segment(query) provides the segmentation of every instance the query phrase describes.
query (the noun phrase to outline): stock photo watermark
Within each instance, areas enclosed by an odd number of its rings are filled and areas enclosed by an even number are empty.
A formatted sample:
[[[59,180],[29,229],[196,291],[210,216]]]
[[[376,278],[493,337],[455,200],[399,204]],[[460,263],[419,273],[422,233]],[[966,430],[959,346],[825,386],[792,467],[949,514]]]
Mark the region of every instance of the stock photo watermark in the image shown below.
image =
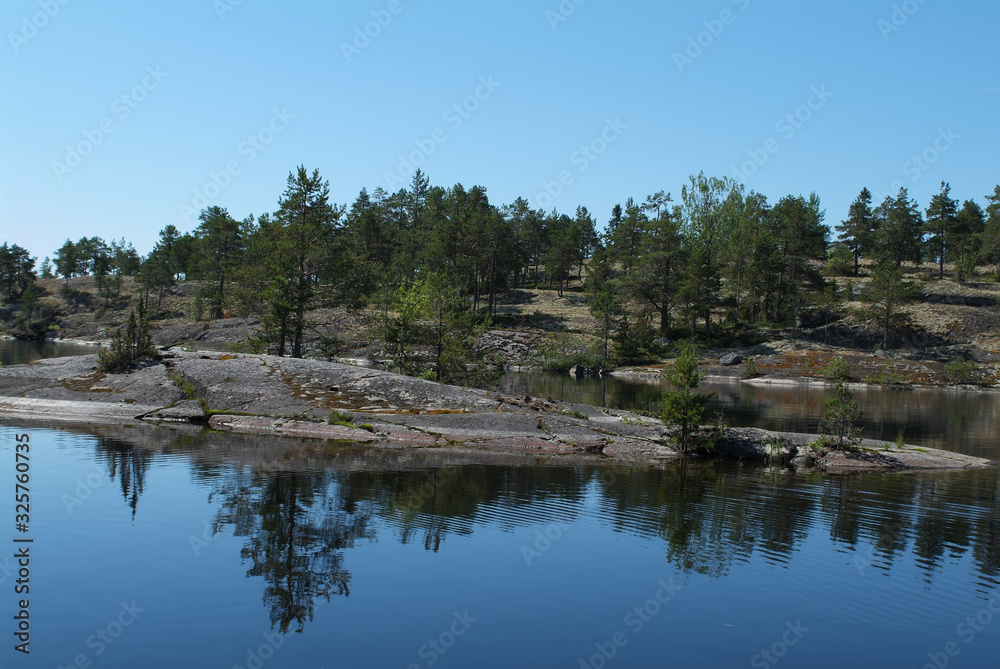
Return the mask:
[[[532,566],[533,562],[551,549],[555,542],[559,541],[563,536],[564,532],[568,530],[570,526],[561,522],[549,523],[543,530],[536,530],[535,535],[535,540],[532,545],[524,544],[521,548],[521,553],[529,567]]]
[[[74,508],[80,506],[92,496],[94,492],[104,484],[110,480],[105,472],[100,470],[96,465],[92,465],[92,471],[88,473],[85,477],[75,479],[76,486],[72,494],[64,493],[61,498],[67,512],[71,515],[74,513]]]
[[[274,108],[272,118],[257,131],[249,135],[236,147],[237,158],[227,161],[223,167],[217,171],[209,171],[207,180],[200,186],[193,189],[193,194],[190,203],[182,203],[179,207],[181,217],[190,224],[196,221],[202,209],[206,207],[231,185],[233,178],[241,174],[243,167],[250,164],[275,141],[277,136],[285,131],[295,116],[289,113],[285,107],[280,110]]]
[[[454,646],[456,642],[470,630],[473,624],[477,622],[478,618],[470,616],[468,609],[461,613],[455,610],[451,623],[436,638],[430,639],[417,650],[418,657],[422,659],[427,667],[432,666]],[[410,663],[406,669],[420,669],[421,665],[417,663]]]
[[[203,522],[203,529],[199,537],[193,534],[188,536],[188,542],[195,557],[200,557],[201,551],[208,547],[217,540],[218,536],[209,522],[207,520]]]
[[[909,177],[909,183],[916,183],[938,163],[944,155],[950,151],[962,136],[955,132],[950,125],[948,128],[939,127],[935,138],[931,144],[921,152],[915,154],[902,165],[901,169],[904,175]],[[894,195],[907,184],[902,180],[896,180],[890,186],[889,191],[877,194],[877,202]]]
[[[704,29],[689,37],[685,48],[681,51],[675,51],[672,56],[675,66],[682,75],[686,67],[694,64],[724,33],[728,27],[735,23],[740,15],[728,8],[721,11],[718,17],[703,21]],[[744,12],[752,5],[752,0],[732,0],[739,10]]]
[[[879,19],[877,26],[885,41],[889,41],[892,34],[902,29],[909,21],[929,0],[906,0],[900,4],[896,4],[892,5],[892,11],[888,19]]]
[[[684,584],[675,583],[673,576],[667,580],[660,579],[657,584],[658,588],[653,595],[644,602],[626,613],[623,618],[622,623],[630,631],[619,630],[610,635],[607,641],[598,642],[594,644],[595,652],[588,657],[579,657],[579,669],[602,669],[630,642],[630,637],[639,634],[677,595],[683,589]]]
[[[270,660],[283,645],[285,641],[281,634],[274,632],[270,632],[261,634],[264,642],[255,647],[248,647],[246,650],[246,661],[245,665],[234,664],[232,669],[260,669],[266,661]]]
[[[449,130],[456,133],[474,113],[478,111],[483,103],[490,99],[503,84],[494,80],[494,75],[479,76],[478,84],[471,94],[446,109],[441,117],[447,128],[438,126],[425,137],[414,140],[415,150],[399,155],[396,172],[388,171],[384,175],[389,188],[394,189],[405,185],[412,174],[426,163],[428,159],[436,153],[438,149],[450,139]]]
[[[987,628],[1000,613],[1000,592],[994,591],[984,607],[966,618],[955,627],[955,635],[967,646],[972,644]],[[957,641],[949,641],[939,650],[932,651],[927,653],[928,662],[921,667],[921,669],[944,669],[950,665],[953,659],[962,654],[962,647]]]
[[[220,21],[225,21],[226,15],[233,12],[245,2],[245,0],[213,0],[213,7]]]
[[[372,20],[360,25],[355,26],[353,39],[349,42],[343,41],[338,45],[348,65],[366,49],[381,35],[383,31],[391,25],[395,18],[405,10],[406,6],[402,0],[390,0],[383,9],[374,10],[370,13]]]
[[[575,174],[583,174],[618,140],[629,126],[621,121],[620,116],[613,119],[607,118],[604,126],[595,137],[588,142],[579,146],[577,150],[572,153],[569,160],[571,166],[576,168]],[[535,208],[546,210],[564,193],[566,189],[575,183],[576,177],[573,170],[565,169],[557,173],[554,180],[542,180],[541,185],[543,190],[536,195],[532,203]]]
[[[141,81],[130,90],[115,98],[110,107],[111,116],[106,116],[90,128],[86,128],[82,131],[83,139],[72,145],[66,145],[63,162],[53,161],[52,169],[59,182],[82,165],[85,158],[91,155],[117,128],[116,122],[125,122],[154,89],[155,91],[170,74],[161,70],[161,65],[147,67]]]
[[[587,0],[562,0],[555,9],[546,10],[545,17],[553,31],[557,30],[560,24],[566,22],[569,18],[575,14],[578,8],[587,2]]]
[[[17,33],[8,31],[8,40],[12,49],[16,53],[31,40],[58,15],[62,7],[69,4],[72,0],[38,0],[39,11],[22,17],[20,29]]]
[[[756,669],[767,669],[778,664],[788,654],[790,650],[798,644],[811,629],[804,627],[799,619],[794,622],[787,622],[785,631],[781,634],[779,639],[772,643],[770,647],[761,649],[759,653],[751,658],[750,665]]]
[[[792,112],[788,113],[777,121],[773,127],[780,137],[770,137],[759,147],[747,150],[748,159],[743,162],[739,167],[731,166],[734,177],[741,182],[745,182],[748,178],[753,176],[768,163],[771,157],[779,152],[782,147],[782,141],[790,141],[813,117],[815,113],[822,109],[834,94],[826,89],[825,85],[811,87],[811,92],[806,101]]]
[[[130,602],[121,601],[120,610],[105,626],[94,631],[84,642],[89,652],[78,653],[68,665],[58,665],[58,669],[88,669],[97,659],[101,658],[118,639],[124,634],[125,630],[135,623],[139,619],[139,614],[145,612],[145,608],[138,606],[135,599]]]

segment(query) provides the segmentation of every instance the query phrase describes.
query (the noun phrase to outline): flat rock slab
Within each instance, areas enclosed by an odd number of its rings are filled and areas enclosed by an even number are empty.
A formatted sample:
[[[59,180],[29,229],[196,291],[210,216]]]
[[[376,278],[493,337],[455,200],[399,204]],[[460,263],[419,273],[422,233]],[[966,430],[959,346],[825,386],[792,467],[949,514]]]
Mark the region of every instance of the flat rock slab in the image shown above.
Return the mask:
[[[214,429],[247,434],[272,434],[292,437],[325,439],[358,443],[367,443],[376,441],[378,437],[371,432],[364,429],[295,420],[279,421],[263,417],[252,417],[221,415],[213,415],[209,421],[209,426]]]
[[[194,400],[187,400],[171,406],[157,410],[143,416],[144,420],[155,421],[202,422],[208,419],[201,403]]]
[[[6,416],[35,416],[55,420],[119,423],[139,418],[148,413],[156,411],[158,407],[138,404],[83,401],[49,400],[45,399],[0,397],[0,413]]]

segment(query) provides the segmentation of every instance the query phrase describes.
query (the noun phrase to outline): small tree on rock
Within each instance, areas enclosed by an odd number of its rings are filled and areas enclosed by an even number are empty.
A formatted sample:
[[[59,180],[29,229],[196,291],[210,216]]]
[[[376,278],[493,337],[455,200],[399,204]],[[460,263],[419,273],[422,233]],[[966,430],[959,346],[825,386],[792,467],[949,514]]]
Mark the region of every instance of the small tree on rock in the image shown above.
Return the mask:
[[[826,409],[820,429],[827,435],[833,438],[837,450],[850,450],[857,446],[859,442],[858,434],[860,430],[859,424],[864,412],[860,411],[852,391],[841,381],[837,386],[836,395],[826,402]]]
[[[144,301],[140,300],[138,306],[138,310],[133,309],[130,313],[124,333],[120,327],[114,335],[110,349],[100,350],[98,368],[102,372],[111,373],[119,373],[125,371],[136,363],[143,360],[155,358],[157,354],[149,329],[149,324]]]
[[[676,390],[665,393],[660,416],[664,422],[680,429],[679,441],[682,452],[687,452],[697,444],[697,433],[707,412],[707,406],[712,395],[696,392],[705,375],[701,372],[696,347],[690,342],[681,347],[674,363],[664,370],[664,374],[667,380]]]

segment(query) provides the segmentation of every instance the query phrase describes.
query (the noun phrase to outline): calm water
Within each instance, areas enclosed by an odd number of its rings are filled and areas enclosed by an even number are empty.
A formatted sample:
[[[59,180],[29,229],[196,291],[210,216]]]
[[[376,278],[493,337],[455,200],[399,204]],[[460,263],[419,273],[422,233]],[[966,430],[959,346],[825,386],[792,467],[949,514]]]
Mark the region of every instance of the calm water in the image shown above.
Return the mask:
[[[953,642],[951,667],[993,668],[1000,652],[1000,494],[998,471],[821,478],[715,464],[689,463],[657,468],[599,468],[588,464],[541,466],[489,454],[492,464],[453,466],[441,450],[399,452],[221,434],[121,428],[102,434],[0,425],[0,513],[4,557],[12,553],[14,434],[24,431],[31,437],[31,657],[12,653],[14,560],[0,558],[0,618],[3,622],[3,666],[66,667],[81,659],[95,667],[567,667],[771,667],[885,667],[922,667]]]
[[[864,415],[864,436],[893,442],[901,430],[907,443],[959,452],[996,460],[1000,458],[1000,393],[934,389],[906,389],[866,388],[854,390],[855,396]],[[715,393],[711,406],[712,413],[723,411],[728,424],[794,432],[816,432],[825,410],[825,403],[834,393],[833,386],[758,386],[733,382],[703,382],[701,391]],[[505,392],[621,409],[650,409],[658,404],[662,393],[669,385],[654,379],[621,379],[613,376],[602,379],[576,379],[566,374],[517,373],[505,375],[501,385]]]
[[[46,341],[42,342],[6,339],[0,339],[0,361],[4,365],[26,364],[42,358],[92,354],[98,351],[98,347],[71,343]]]

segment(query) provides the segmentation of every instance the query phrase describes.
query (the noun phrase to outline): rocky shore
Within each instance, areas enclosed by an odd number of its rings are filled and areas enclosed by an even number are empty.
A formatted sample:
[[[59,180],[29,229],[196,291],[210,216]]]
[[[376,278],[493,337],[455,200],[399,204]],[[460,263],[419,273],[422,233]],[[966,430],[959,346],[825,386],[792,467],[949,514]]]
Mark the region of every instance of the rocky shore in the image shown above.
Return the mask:
[[[8,419],[32,419],[121,424],[137,421],[166,425],[191,425],[237,433],[318,439],[397,448],[485,449],[502,452],[547,455],[576,455],[623,460],[659,461],[682,457],[674,446],[673,431],[660,421],[628,412],[459,388],[387,372],[338,363],[257,355],[167,352],[160,361],[149,362],[126,374],[105,374],[97,370],[97,355],[47,359],[33,364],[0,368],[0,415]],[[730,427],[714,445],[720,457],[835,473],[878,470],[959,469],[991,466],[990,461],[938,450],[864,442],[852,453],[813,448],[814,435],[797,435]]]

